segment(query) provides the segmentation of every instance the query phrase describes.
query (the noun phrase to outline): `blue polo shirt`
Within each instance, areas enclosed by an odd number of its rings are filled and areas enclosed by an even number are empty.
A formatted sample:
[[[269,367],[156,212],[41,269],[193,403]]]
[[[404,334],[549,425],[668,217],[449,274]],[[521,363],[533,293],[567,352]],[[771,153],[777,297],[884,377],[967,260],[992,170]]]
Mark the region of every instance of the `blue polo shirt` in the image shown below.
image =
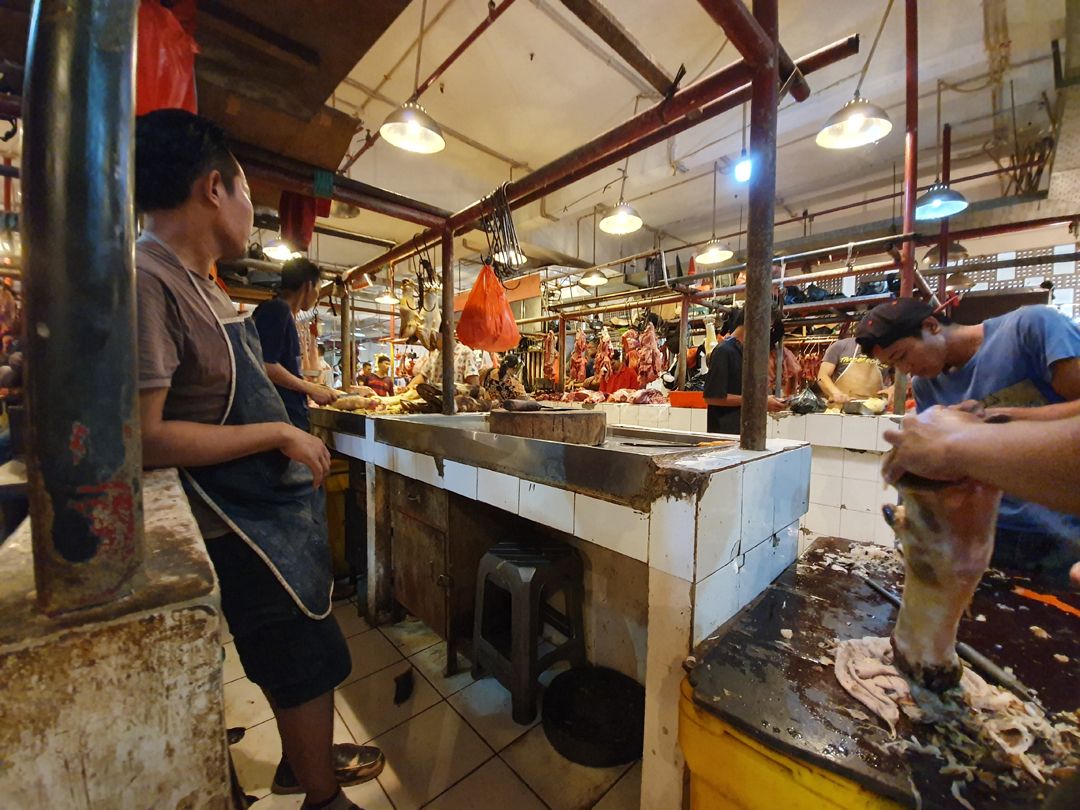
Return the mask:
[[[931,378],[914,377],[912,382],[918,410],[922,411],[934,405],[954,405],[969,399],[980,401],[988,407],[1033,407],[1065,401],[1052,387],[1052,365],[1061,360],[1080,357],[1080,328],[1064,315],[1049,306],[1026,306],[1002,316],[985,320],[982,345],[964,366]],[[1073,538],[1080,537],[1080,517],[1063,514],[1035,504],[1006,497],[1002,499],[998,522],[999,529],[1015,532]]]
[[[294,376],[301,377],[301,350],[294,316],[290,307],[285,301],[275,298],[259,304],[251,315],[259,334],[265,363],[281,365]],[[278,386],[275,386],[285,406],[290,419],[295,426],[306,431],[309,426],[307,398],[305,394]]]

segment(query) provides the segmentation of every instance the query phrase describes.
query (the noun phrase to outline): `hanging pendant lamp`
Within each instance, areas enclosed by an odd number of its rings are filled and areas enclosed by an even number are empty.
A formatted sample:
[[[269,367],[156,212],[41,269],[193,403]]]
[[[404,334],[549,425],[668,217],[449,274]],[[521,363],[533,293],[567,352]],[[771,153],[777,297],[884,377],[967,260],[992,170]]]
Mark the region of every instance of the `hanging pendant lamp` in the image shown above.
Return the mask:
[[[497,263],[509,266],[516,267],[521,266],[528,262],[528,257],[516,250],[510,251],[500,251],[495,253],[492,258]]]
[[[392,288],[389,288],[375,299],[375,303],[394,306],[400,304],[400,300]]]
[[[608,283],[608,279],[604,273],[598,269],[594,268],[584,273],[578,283],[587,287],[597,287]]]
[[[743,124],[742,125],[742,147],[739,159],[734,168],[734,177],[737,182],[742,183],[748,182],[751,177],[753,168],[753,162],[751,157],[747,155],[746,142],[746,104],[744,103],[742,109]]]
[[[853,98],[827,120],[816,136],[816,143],[823,148],[840,150],[860,147],[881,140],[892,130],[892,123],[885,109],[861,96],[861,88],[895,0],[889,0],[874,41],[860,74]]]
[[[712,237],[703,251],[694,257],[697,264],[707,265],[718,264],[733,257],[734,253],[728,246],[720,242],[716,237],[716,198],[717,164],[714,162],[713,183],[713,224]]]
[[[617,204],[599,223],[599,228],[606,233],[614,235],[626,235],[638,231],[643,225],[643,221],[634,208],[625,202],[624,194],[626,186],[629,155],[623,165],[619,200]],[[637,111],[637,102],[635,102],[635,116]]]
[[[412,98],[390,114],[379,129],[380,136],[394,146],[407,151],[422,154],[433,154],[445,149],[445,139],[439,126],[434,120],[416,101],[420,67],[427,2],[424,0],[421,7],[420,31],[417,43],[417,55],[414,82],[414,93]]]
[[[969,257],[969,252],[961,243],[955,242],[950,240],[947,247],[946,256],[946,262],[953,262]],[[926,253],[923,260],[925,265],[935,266],[940,264],[939,253],[939,245],[934,244]]]
[[[964,210],[970,205],[964,195],[953,189],[946,183],[940,182],[941,174],[941,96],[943,83],[939,81],[937,88],[937,155],[938,165],[936,182],[916,201],[915,214],[916,221],[938,220],[952,216]]]

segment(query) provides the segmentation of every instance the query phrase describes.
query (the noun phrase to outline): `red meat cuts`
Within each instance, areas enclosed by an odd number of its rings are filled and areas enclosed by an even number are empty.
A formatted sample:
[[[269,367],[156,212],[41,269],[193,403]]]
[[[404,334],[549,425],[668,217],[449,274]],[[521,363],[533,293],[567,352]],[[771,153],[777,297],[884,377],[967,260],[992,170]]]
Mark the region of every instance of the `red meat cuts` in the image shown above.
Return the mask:
[[[556,338],[553,332],[548,331],[544,338],[543,345],[543,378],[558,383],[558,370],[556,366],[557,356],[557,343]]]
[[[579,383],[583,383],[587,375],[587,344],[585,330],[580,325],[576,333],[574,348],[570,360],[570,379]]]
[[[640,363],[640,335],[635,329],[631,328],[625,331],[622,336],[623,361],[625,365],[636,373]]]
[[[641,385],[646,385],[659,377],[664,370],[664,354],[659,348],[655,328],[651,321],[641,335],[640,342],[640,358],[638,368],[638,372]]]
[[[606,401],[605,395],[597,391],[579,390],[578,391],[568,392],[562,395],[561,401],[568,402],[584,402],[601,403]]]
[[[917,683],[938,692],[957,686],[962,674],[962,666],[955,650],[959,621],[989,563],[994,543],[995,528],[1001,491],[979,483],[969,481],[943,484],[906,476],[897,485],[903,505],[883,507],[885,518],[896,533],[903,550],[905,575],[902,605],[891,637],[897,665]]]
[[[607,327],[602,327],[598,348],[595,360],[594,375],[599,379],[601,383],[609,377],[612,373],[612,356],[613,350],[609,333]]]

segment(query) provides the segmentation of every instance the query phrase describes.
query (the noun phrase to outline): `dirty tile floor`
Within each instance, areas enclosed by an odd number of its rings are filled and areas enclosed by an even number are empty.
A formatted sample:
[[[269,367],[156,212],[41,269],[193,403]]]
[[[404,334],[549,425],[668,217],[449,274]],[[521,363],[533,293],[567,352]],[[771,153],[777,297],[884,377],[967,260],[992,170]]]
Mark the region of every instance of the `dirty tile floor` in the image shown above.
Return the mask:
[[[474,682],[464,661],[463,671],[449,680],[443,676],[446,644],[416,619],[373,630],[357,613],[354,602],[338,602],[334,609],[353,656],[353,671],[335,693],[335,741],[375,744],[387,755],[387,766],[378,780],[345,790],[364,810],[482,810],[486,808],[524,810],[638,810],[641,770],[640,763],[608,769],[587,768],[567,761],[550,746],[539,723],[520,727],[510,719],[510,695],[492,677]],[[274,796],[269,790],[280,754],[280,741],[269,707],[258,688],[245,679],[231,639],[225,645],[225,709],[227,726],[247,728],[244,739],[230,748],[241,785],[247,794],[257,796],[255,810],[297,810],[301,796]],[[395,679],[412,666],[415,685],[410,699],[394,706]]]

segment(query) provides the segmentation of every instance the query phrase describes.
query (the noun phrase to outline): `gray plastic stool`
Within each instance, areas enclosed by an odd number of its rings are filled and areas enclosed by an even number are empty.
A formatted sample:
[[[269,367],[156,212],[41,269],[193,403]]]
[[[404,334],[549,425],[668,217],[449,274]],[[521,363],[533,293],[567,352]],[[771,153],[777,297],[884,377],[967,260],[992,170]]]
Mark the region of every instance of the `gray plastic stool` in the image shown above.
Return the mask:
[[[577,551],[567,544],[554,541],[519,542],[511,541],[497,544],[486,553],[479,564],[474,625],[473,676],[479,679],[486,670],[511,692],[513,720],[525,725],[535,720],[538,677],[558,660],[568,660],[573,667],[586,664],[583,613],[583,565]],[[567,640],[541,657],[539,645],[545,623],[558,630]],[[561,613],[549,604],[549,599],[560,591],[565,595],[566,613]],[[508,604],[510,610],[498,610],[499,605]]]

